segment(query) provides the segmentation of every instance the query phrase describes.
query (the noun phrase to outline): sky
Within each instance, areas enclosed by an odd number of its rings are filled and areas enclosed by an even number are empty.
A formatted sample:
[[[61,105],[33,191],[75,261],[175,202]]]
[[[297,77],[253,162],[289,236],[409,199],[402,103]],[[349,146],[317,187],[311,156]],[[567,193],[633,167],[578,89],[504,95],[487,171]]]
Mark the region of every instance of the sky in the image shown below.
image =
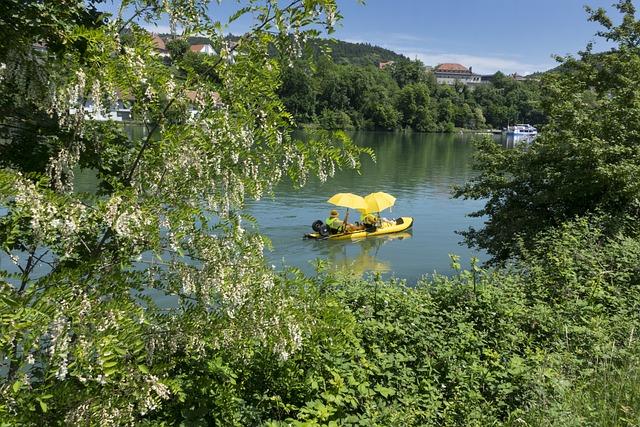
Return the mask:
[[[341,3],[344,18],[341,29],[334,34],[336,38],[353,42],[366,42],[384,47],[431,65],[446,62],[453,62],[473,67],[473,71],[482,74],[490,74],[499,70],[508,73],[528,74],[537,71],[545,71],[557,65],[551,55],[574,54],[585,47],[589,41],[594,41],[603,50],[607,48],[607,44],[598,42],[594,34],[600,29],[598,25],[588,21],[584,6],[587,2],[592,8],[603,7],[609,9],[614,0],[385,0],[368,0],[363,7],[354,0],[348,0]]]
[[[363,42],[387,48],[432,66],[445,62],[461,63],[479,74],[491,74],[497,71],[524,75],[537,71],[545,71],[556,66],[553,55],[575,54],[592,41],[596,41],[596,50],[607,50],[607,44],[593,35],[601,28],[596,24],[588,21],[584,6],[603,7],[610,10],[614,0],[393,0],[366,0],[364,5],[356,0],[338,0],[343,19],[333,37],[350,42]],[[222,0],[222,6],[217,6],[213,1],[209,11],[223,14],[237,5],[236,0]],[[228,27],[227,32],[240,35],[248,29],[247,20],[242,20]],[[150,30],[158,32],[168,32],[168,25],[161,24]],[[618,18],[617,14],[612,12],[611,17]]]

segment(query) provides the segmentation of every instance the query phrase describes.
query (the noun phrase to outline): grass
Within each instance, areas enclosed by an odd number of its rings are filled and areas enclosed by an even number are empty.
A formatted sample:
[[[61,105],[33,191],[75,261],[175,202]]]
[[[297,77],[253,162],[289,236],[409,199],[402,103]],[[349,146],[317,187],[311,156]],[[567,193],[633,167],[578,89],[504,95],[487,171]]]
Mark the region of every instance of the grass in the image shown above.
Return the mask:
[[[621,364],[616,365],[611,362],[604,362],[595,368],[590,375],[578,379],[555,399],[535,405],[527,414],[510,422],[510,426],[561,426],[565,427],[578,426],[603,426],[640,426],[640,362],[636,357]]]

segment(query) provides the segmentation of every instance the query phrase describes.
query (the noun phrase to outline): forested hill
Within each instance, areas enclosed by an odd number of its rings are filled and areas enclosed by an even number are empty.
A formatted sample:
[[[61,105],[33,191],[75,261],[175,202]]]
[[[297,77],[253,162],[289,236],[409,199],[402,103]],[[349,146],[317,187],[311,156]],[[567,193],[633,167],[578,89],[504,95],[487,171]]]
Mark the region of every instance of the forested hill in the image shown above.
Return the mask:
[[[338,64],[348,64],[362,66],[373,65],[377,66],[381,62],[408,60],[405,56],[388,49],[366,43],[354,43],[333,39],[315,39],[310,41],[309,46],[317,57],[324,51],[329,53],[333,61]],[[191,37],[187,40],[190,45],[212,43],[205,37]],[[241,37],[229,34],[226,38],[227,40],[236,41]],[[168,40],[172,37],[170,34],[160,34],[161,39]]]
[[[377,65],[381,62],[407,60],[405,56],[384,48],[366,43],[354,43],[338,40],[318,39],[311,42],[311,44],[317,53],[324,48],[329,48],[332,60],[338,64],[347,64],[363,66],[372,65]]]
[[[305,55],[282,69],[282,83],[277,93],[288,111],[293,114],[298,124],[310,124],[329,129],[369,129],[386,130],[409,129],[422,132],[454,132],[457,128],[472,129],[502,128],[510,123],[519,122],[541,125],[547,120],[541,108],[540,84],[537,80],[519,81],[498,71],[489,82],[468,86],[459,82],[455,85],[438,84],[435,74],[419,60],[412,60],[390,50],[368,44],[325,39],[312,39],[307,42]],[[189,45],[209,43],[205,37],[194,37],[187,40],[170,40],[172,36],[160,35],[165,41],[170,54],[193,69],[206,71],[209,67],[202,56],[189,50]],[[226,41],[236,42],[240,37],[228,35]],[[269,46],[269,54],[276,55],[275,46]],[[393,62],[382,69],[377,65],[389,61]],[[215,43],[212,48],[219,50]]]

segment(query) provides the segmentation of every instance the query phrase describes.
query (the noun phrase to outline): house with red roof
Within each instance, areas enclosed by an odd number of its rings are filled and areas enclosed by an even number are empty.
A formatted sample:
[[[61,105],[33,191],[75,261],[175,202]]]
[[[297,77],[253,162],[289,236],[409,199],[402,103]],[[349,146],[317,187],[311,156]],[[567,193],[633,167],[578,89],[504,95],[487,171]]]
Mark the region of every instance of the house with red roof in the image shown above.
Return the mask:
[[[215,55],[217,54],[213,47],[209,44],[195,44],[190,46],[190,51],[196,53],[200,53],[210,55]]]
[[[166,47],[166,45],[164,41],[160,36],[156,34],[152,34],[152,44],[154,48],[154,50],[156,54],[162,57],[169,57],[169,53]]]
[[[466,85],[473,85],[482,84],[482,80],[480,75],[473,73],[472,68],[468,68],[460,64],[452,63],[444,63],[436,66],[433,70],[437,83],[442,84],[454,85],[457,81]]]

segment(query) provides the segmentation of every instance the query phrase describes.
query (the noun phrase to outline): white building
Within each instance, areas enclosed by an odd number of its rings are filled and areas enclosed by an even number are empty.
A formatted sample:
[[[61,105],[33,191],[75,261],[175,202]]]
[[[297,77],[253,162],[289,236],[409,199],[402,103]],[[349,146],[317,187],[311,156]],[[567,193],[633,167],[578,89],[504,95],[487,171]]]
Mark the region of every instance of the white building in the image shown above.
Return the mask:
[[[132,114],[130,106],[122,100],[119,100],[112,104],[106,109],[98,109],[92,100],[87,100],[84,105],[83,113],[86,120],[105,121],[114,121],[119,122],[132,120]],[[72,107],[69,111],[71,115],[76,114],[78,110]]]
[[[467,68],[461,64],[449,63],[444,63],[436,66],[433,71],[436,78],[437,83],[442,84],[454,85],[457,82],[467,85],[473,85],[482,84],[481,76],[472,72],[472,67]]]

